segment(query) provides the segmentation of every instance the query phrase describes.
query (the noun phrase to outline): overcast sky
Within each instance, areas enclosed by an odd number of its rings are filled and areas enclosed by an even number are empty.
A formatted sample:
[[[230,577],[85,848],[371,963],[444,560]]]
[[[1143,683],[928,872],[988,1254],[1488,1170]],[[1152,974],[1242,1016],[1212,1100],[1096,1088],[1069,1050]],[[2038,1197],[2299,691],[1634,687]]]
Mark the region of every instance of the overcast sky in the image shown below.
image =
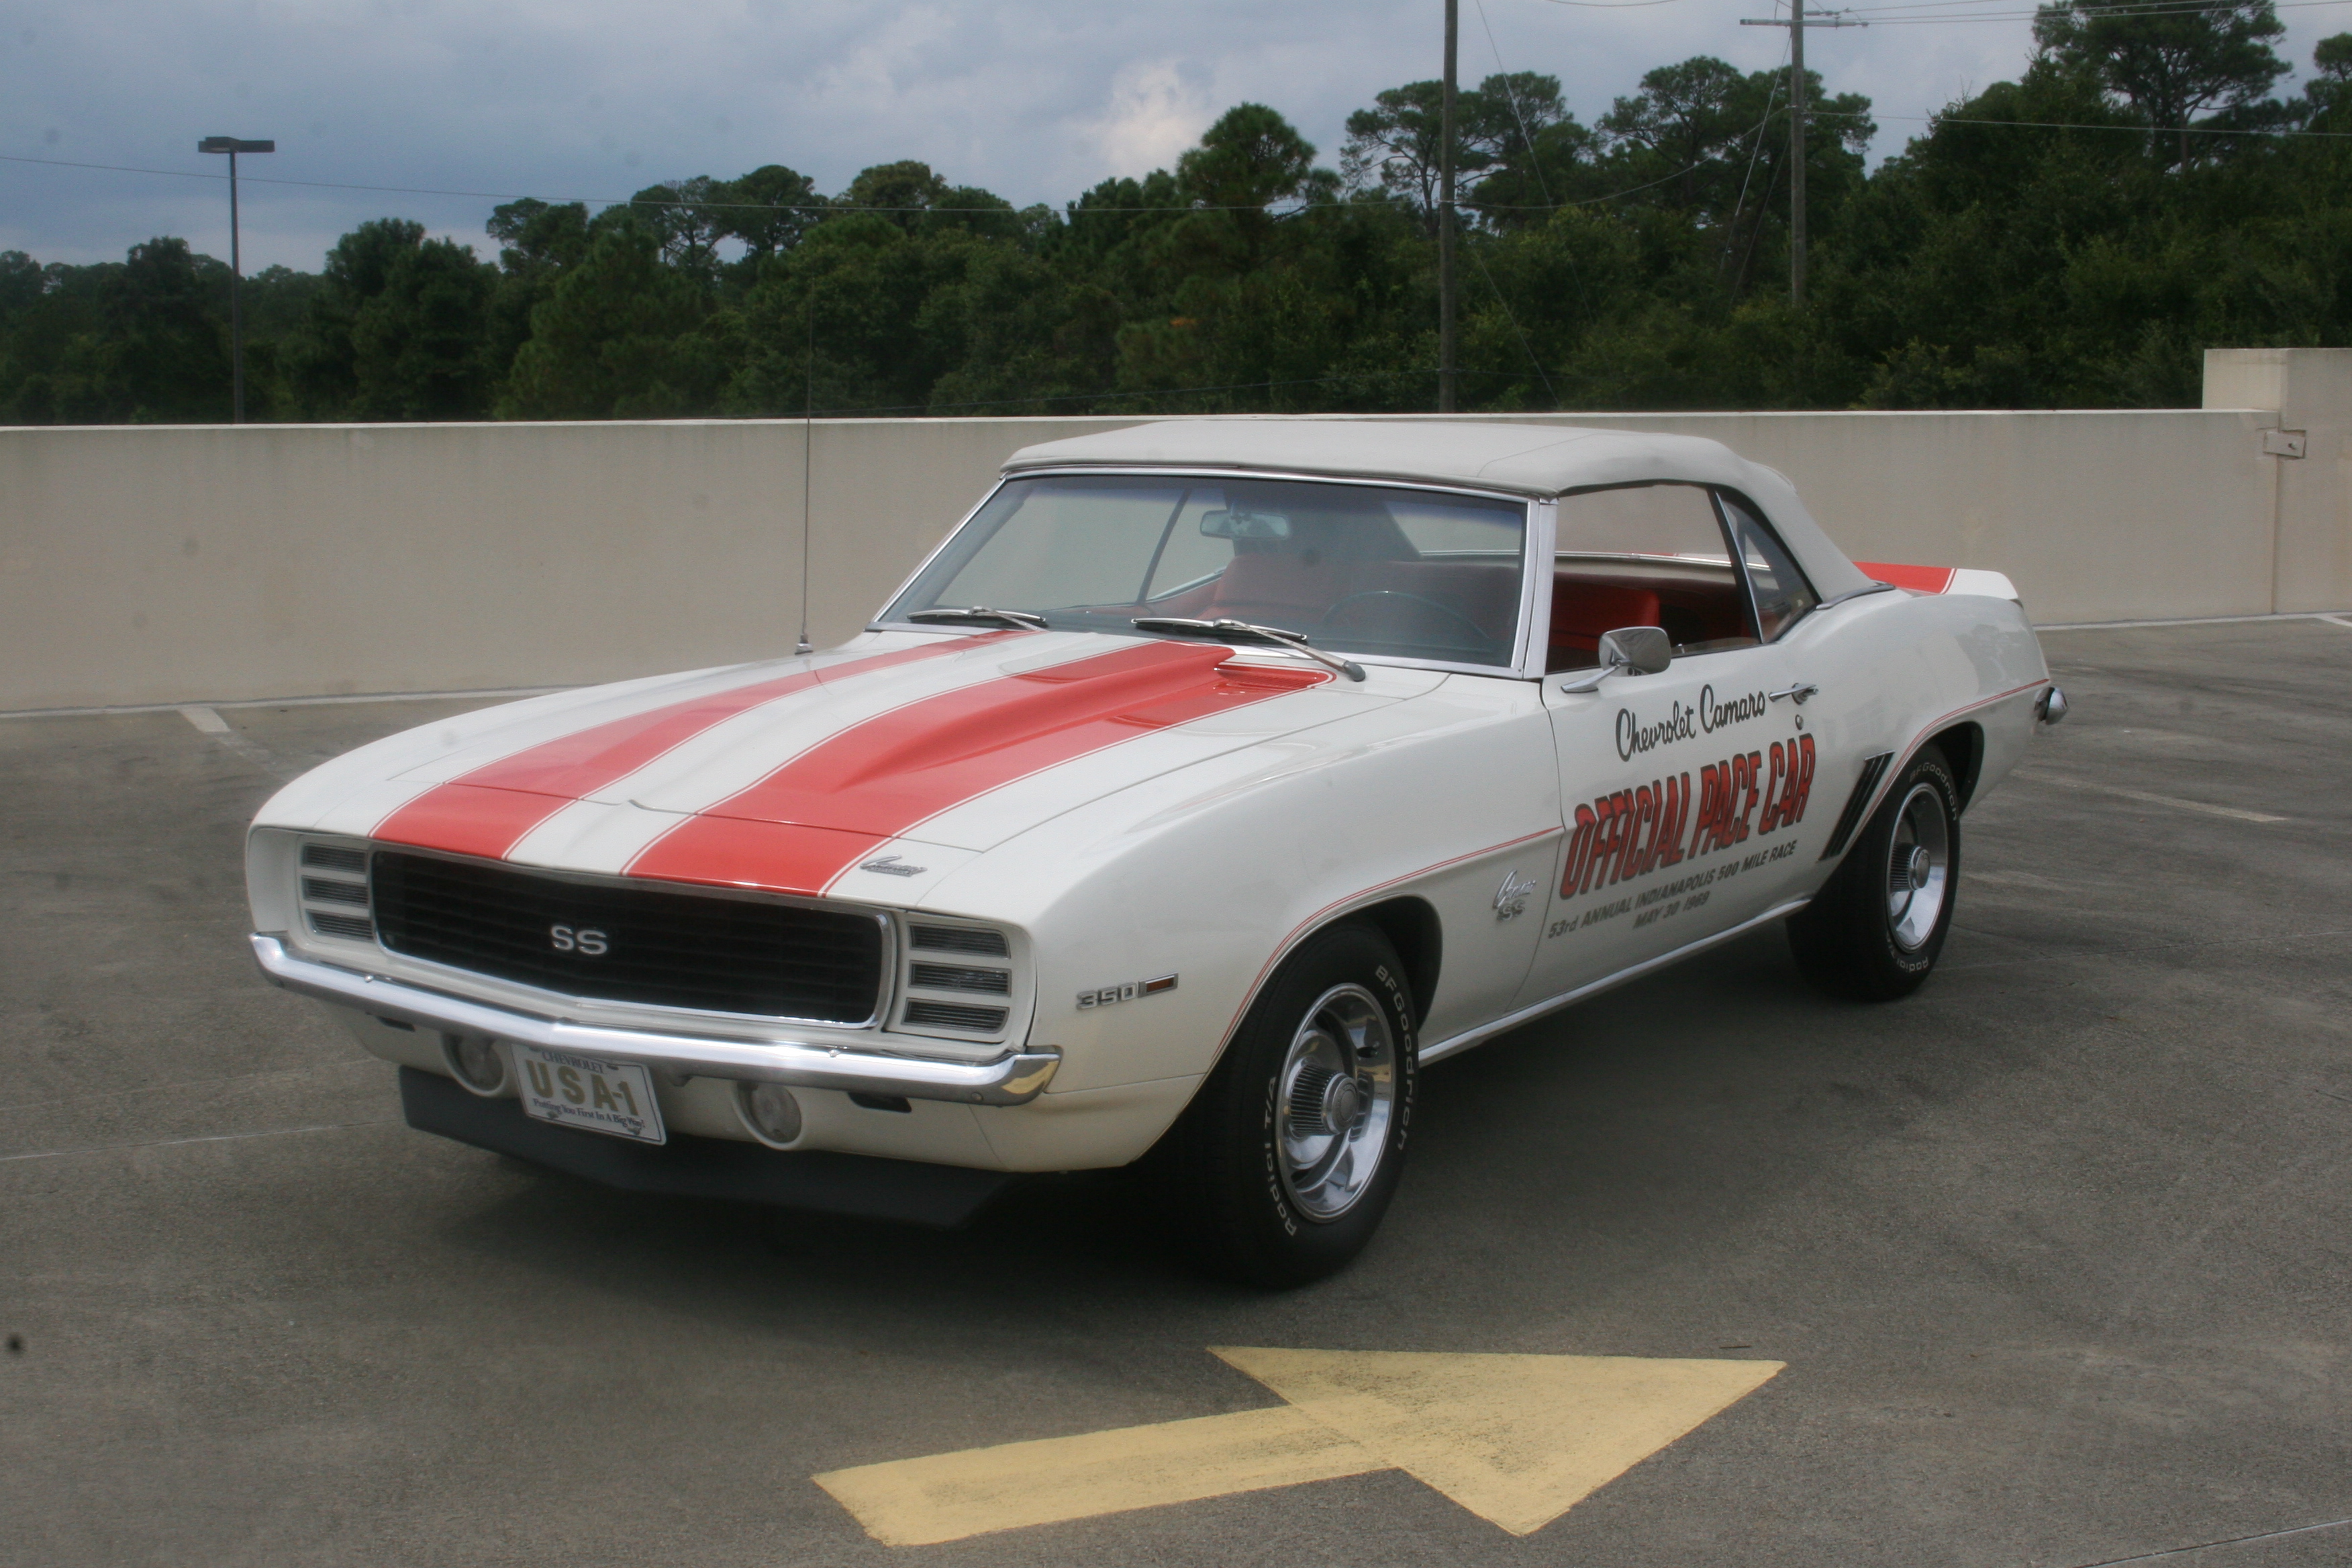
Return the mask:
[[[497,198],[619,198],[658,180],[785,163],[836,192],[864,165],[912,157],[1020,203],[1066,201],[1101,178],[1167,165],[1225,107],[1254,99],[1279,108],[1336,163],[1344,117],[1382,88],[1437,74],[1442,32],[1440,0],[7,0],[0,5],[0,155],[218,175],[226,161],[194,153],[204,134],[277,139],[278,153],[241,161],[253,177],[489,195],[394,194],[250,182],[243,189],[247,266],[314,268],[336,237],[369,216],[410,216],[491,254],[480,226]],[[1544,0],[1463,0],[1462,77],[1469,83],[1500,68],[1557,74],[1577,115],[1591,121],[1651,67],[1706,52],[1755,70],[1783,60],[1784,33],[1737,22],[1769,13],[1769,0],[1669,0],[1611,6]],[[175,234],[214,255],[227,255],[226,186],[217,181],[0,162],[0,245],[48,260],[109,260],[151,235]],[[1898,151],[1918,115],[2021,68],[2030,43],[2029,1],[1978,0],[2013,19],[1809,34],[1809,59],[1832,89],[1869,94],[1882,119],[1874,157]],[[2317,37],[2352,26],[2347,3],[2289,7],[2286,55],[2301,70]]]

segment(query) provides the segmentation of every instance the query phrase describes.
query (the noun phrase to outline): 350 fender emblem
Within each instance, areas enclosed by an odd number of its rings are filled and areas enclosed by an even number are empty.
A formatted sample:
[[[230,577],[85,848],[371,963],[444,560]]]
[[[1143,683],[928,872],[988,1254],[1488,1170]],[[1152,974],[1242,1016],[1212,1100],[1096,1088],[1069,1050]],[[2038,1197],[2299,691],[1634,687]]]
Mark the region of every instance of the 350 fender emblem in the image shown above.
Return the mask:
[[[1118,984],[1078,993],[1076,1005],[1082,1010],[1114,1005],[1145,996],[1165,993],[1177,988],[1178,975],[1172,973],[1142,982]]]
[[[551,946],[557,952],[575,952],[587,956],[602,956],[609,951],[609,939],[606,931],[593,928],[575,928],[568,925],[557,924],[550,927]]]

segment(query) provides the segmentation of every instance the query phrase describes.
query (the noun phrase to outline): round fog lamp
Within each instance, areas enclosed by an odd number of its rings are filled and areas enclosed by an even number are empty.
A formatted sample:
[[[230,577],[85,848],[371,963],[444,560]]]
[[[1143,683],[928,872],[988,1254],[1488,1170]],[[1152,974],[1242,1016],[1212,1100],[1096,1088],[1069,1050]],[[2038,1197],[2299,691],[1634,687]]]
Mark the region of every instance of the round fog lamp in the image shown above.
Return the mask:
[[[739,1117],[756,1140],[772,1148],[785,1148],[798,1140],[803,1132],[803,1114],[795,1096],[783,1085],[772,1082],[739,1082],[735,1094]]]
[[[508,1086],[506,1059],[492,1040],[476,1036],[445,1036],[443,1042],[445,1060],[461,1083],[478,1095],[492,1098],[499,1094]]]

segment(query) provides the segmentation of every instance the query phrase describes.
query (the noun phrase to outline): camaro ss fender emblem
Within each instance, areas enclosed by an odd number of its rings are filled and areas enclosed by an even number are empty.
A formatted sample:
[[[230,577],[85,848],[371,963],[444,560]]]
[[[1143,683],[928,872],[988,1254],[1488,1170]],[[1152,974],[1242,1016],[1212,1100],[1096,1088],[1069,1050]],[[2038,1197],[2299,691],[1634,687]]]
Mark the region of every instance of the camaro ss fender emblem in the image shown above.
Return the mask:
[[[869,872],[902,877],[911,877],[923,874],[929,868],[903,863],[898,855],[887,855],[860,864],[859,869]]]
[[[1076,997],[1076,1006],[1082,1010],[1114,1005],[1173,990],[1177,987],[1178,975],[1171,973],[1142,982],[1118,984],[1079,993]]]
[[[551,946],[557,952],[575,952],[587,956],[602,956],[609,951],[609,936],[605,931],[593,928],[576,928],[568,925],[557,924],[550,927]]]
[[[1537,889],[1538,883],[1531,879],[1522,879],[1515,868],[1507,871],[1493,900],[1493,905],[1497,921],[1507,921],[1517,918],[1525,912],[1529,896]]]

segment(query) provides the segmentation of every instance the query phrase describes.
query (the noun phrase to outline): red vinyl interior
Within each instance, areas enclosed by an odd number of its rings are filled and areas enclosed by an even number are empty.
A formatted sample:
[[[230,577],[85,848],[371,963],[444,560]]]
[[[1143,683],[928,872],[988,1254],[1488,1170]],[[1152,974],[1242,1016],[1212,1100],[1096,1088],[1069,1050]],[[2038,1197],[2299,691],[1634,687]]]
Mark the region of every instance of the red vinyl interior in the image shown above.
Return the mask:
[[[1659,626],[1660,597],[1653,588],[1625,584],[1582,582],[1565,574],[1555,574],[1547,670],[1555,670],[1590,666],[1597,660],[1599,637],[1621,627]]]
[[[1605,632],[1633,626],[1661,626],[1678,647],[1719,647],[1752,640],[1739,591],[1728,567],[1661,558],[1620,558],[1565,559],[1555,570],[1547,670],[1553,671],[1591,667],[1598,658],[1598,637]]]

